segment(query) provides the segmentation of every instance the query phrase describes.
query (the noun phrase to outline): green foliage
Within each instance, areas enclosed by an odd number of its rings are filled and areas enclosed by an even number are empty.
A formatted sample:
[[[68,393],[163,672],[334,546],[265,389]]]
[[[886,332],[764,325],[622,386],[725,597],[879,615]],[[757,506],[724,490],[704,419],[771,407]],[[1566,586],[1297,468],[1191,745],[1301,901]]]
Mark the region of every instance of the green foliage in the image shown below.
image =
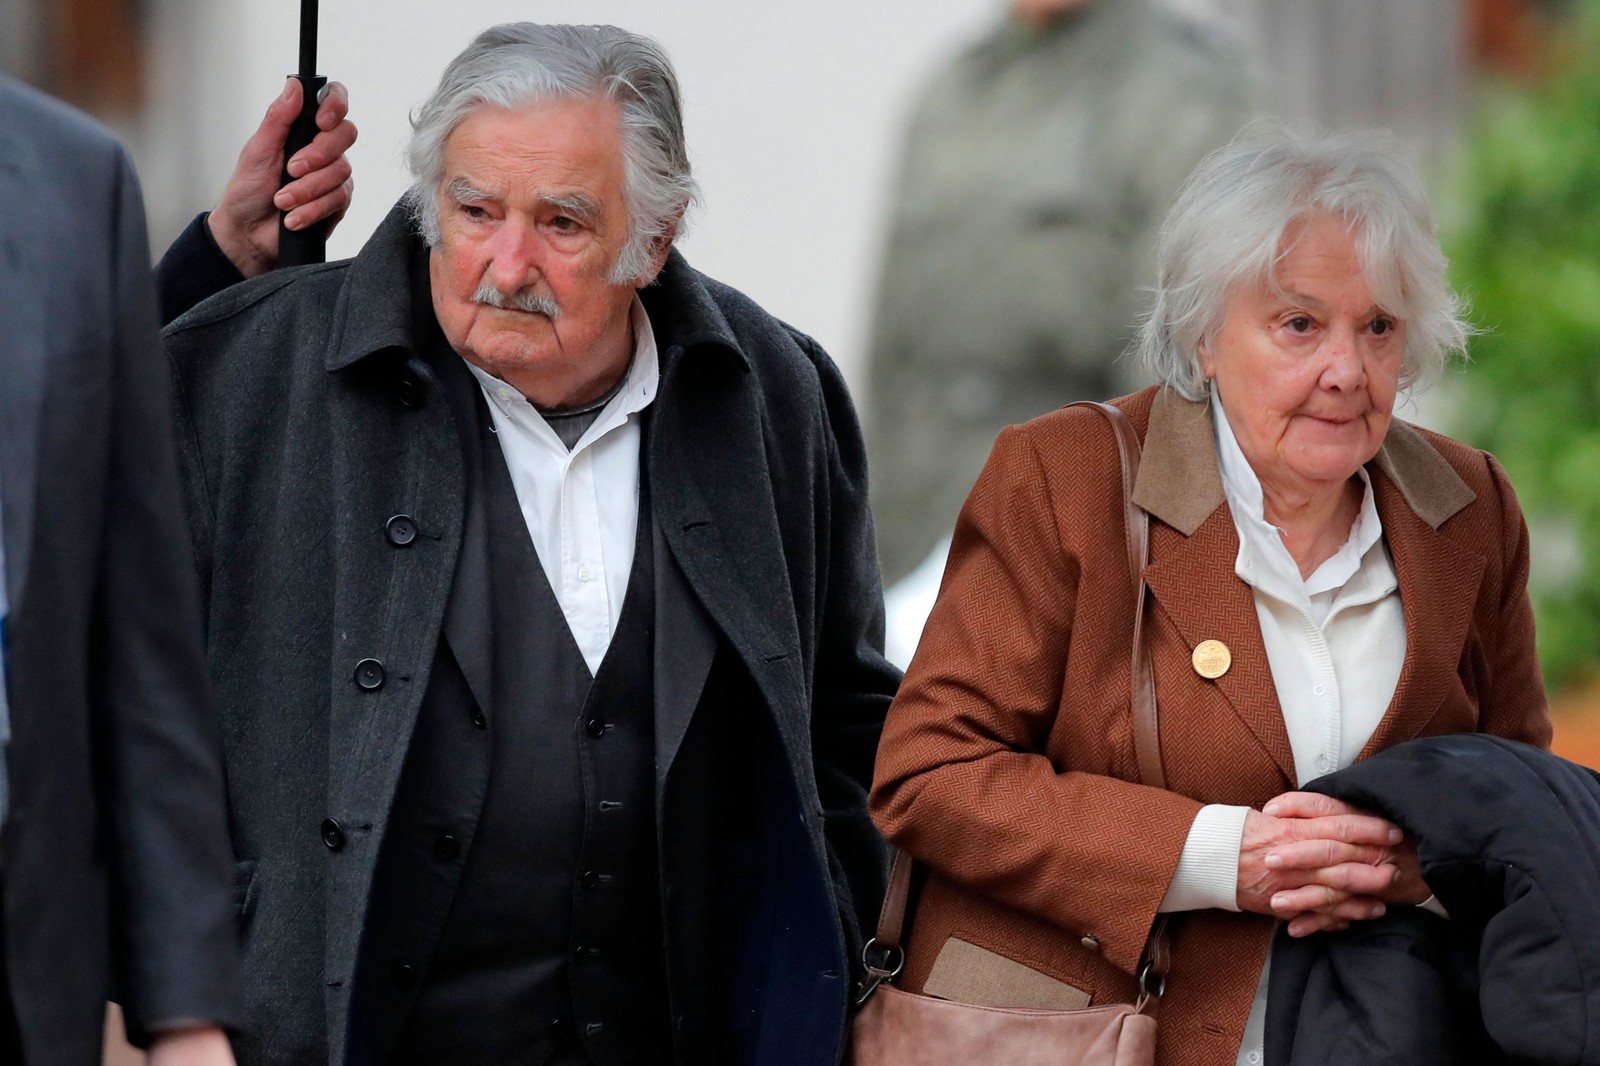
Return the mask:
[[[1500,89],[1488,97],[1466,156],[1446,243],[1452,262],[1452,282],[1472,303],[1474,321],[1487,331],[1473,342],[1456,431],[1503,462],[1534,532],[1533,584],[1541,656],[1551,690],[1600,676],[1600,61],[1600,0],[1584,0],[1570,32],[1563,31],[1565,61],[1550,82],[1535,91]]]

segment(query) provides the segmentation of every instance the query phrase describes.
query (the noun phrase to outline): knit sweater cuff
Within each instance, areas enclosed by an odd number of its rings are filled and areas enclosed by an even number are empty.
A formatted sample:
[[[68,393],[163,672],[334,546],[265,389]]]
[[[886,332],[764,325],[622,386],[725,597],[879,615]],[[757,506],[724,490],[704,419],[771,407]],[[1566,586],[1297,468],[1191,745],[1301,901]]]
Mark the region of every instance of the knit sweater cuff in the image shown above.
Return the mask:
[[[1191,826],[1176,869],[1159,909],[1162,913],[1216,908],[1237,913],[1238,865],[1248,807],[1212,804],[1201,808]]]

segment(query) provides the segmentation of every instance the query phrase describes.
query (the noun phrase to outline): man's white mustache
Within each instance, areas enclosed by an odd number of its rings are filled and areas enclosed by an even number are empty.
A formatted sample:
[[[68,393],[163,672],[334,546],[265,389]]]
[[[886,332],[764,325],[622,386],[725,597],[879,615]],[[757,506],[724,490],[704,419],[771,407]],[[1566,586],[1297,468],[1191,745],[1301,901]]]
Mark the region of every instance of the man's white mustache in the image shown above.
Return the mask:
[[[504,310],[512,310],[543,315],[551,319],[558,318],[562,311],[553,298],[545,294],[525,290],[509,295],[500,291],[486,277],[480,283],[472,298],[473,302]]]

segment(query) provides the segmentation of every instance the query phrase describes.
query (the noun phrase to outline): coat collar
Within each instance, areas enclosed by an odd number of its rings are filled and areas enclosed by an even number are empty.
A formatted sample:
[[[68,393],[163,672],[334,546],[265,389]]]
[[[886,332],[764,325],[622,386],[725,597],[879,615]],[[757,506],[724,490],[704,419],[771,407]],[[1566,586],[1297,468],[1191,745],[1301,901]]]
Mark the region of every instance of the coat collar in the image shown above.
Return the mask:
[[[654,282],[640,291],[640,297],[648,313],[662,351],[680,349],[679,355],[694,351],[717,351],[731,359],[736,366],[748,373],[751,369],[751,364],[725,314],[713,297],[713,289],[722,287],[693,269],[675,249]]]
[[[1190,401],[1169,388],[1158,389],[1153,400],[1134,501],[1157,518],[1190,537],[1226,500],[1216,456],[1216,442],[1207,401]],[[1435,530],[1477,497],[1444,458],[1411,424],[1393,419],[1385,439],[1370,465],[1384,473],[1419,519]]]
[[[425,268],[420,272],[425,283],[409,285],[403,298],[396,297],[395,277],[414,276],[429,252],[416,228],[407,200],[397,202],[352,262],[342,289],[325,363],[329,372],[342,370],[378,352],[394,348],[417,351],[421,332],[433,315]],[[656,280],[639,292],[665,358],[670,347],[674,356],[709,347],[726,353],[746,372],[751,366],[724,314],[712,298],[711,287],[717,284],[696,273],[674,249]]]
[[[395,279],[413,277],[420,261],[425,262],[426,249],[413,223],[406,200],[402,199],[389,213],[350,264],[335,313],[325,365],[330,372],[342,370],[378,352],[395,347],[417,352],[421,347],[420,314],[433,315],[427,285],[397,285]]]

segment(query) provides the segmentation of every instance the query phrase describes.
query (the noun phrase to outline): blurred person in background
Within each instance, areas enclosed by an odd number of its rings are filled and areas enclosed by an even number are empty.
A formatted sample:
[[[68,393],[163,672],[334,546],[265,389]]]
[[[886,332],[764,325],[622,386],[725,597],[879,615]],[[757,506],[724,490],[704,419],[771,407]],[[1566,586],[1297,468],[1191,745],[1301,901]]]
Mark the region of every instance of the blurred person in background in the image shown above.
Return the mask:
[[[892,584],[929,561],[928,604],[956,515],[999,430],[1070,401],[1118,394],[1134,386],[1135,370],[1118,356],[1132,339],[1152,276],[1155,233],[1185,174],[1257,113],[1245,57],[1213,25],[1173,12],[1160,0],[1012,0],[1002,22],[936,74],[917,104],[901,159],[871,336],[868,444],[873,473],[873,506],[886,581]],[[907,647],[891,618],[890,648]]]
[[[1141,358],[1159,384],[1117,401],[1144,445],[1132,499],[1150,516],[1144,635],[1153,672],[1166,787],[1142,783],[1130,707],[1130,637],[1134,626],[1120,453],[1103,416],[1072,406],[1005,430],[960,516],[940,597],[884,729],[871,804],[887,838],[927,865],[900,982],[920,992],[952,941],[976,941],[998,964],[1099,1004],[1132,1001],[1146,941],[1159,915],[1172,915],[1169,983],[1161,1004],[1157,1061],[1165,1066],[1262,1062],[1268,950],[1277,921],[1295,938],[1367,922],[1394,908],[1431,905],[1413,841],[1392,823],[1299,787],[1415,737],[1478,732],[1546,748],[1552,739],[1528,596],[1529,538],[1514,492],[1494,457],[1391,417],[1402,389],[1435,376],[1467,339],[1421,182],[1388,138],[1351,134],[1319,140],[1280,136],[1231,144],[1206,160],[1187,183],[1162,231],[1155,304],[1142,330]],[[1469,793],[1447,796],[1468,821],[1478,804]]]
[[[1322,129],[1389,128],[1427,162],[1437,161],[1455,145],[1469,105],[1473,63],[1466,28],[1479,12],[1507,13],[1527,6],[1525,0],[1203,0],[1234,25],[1259,61],[1261,79],[1276,116]]]

